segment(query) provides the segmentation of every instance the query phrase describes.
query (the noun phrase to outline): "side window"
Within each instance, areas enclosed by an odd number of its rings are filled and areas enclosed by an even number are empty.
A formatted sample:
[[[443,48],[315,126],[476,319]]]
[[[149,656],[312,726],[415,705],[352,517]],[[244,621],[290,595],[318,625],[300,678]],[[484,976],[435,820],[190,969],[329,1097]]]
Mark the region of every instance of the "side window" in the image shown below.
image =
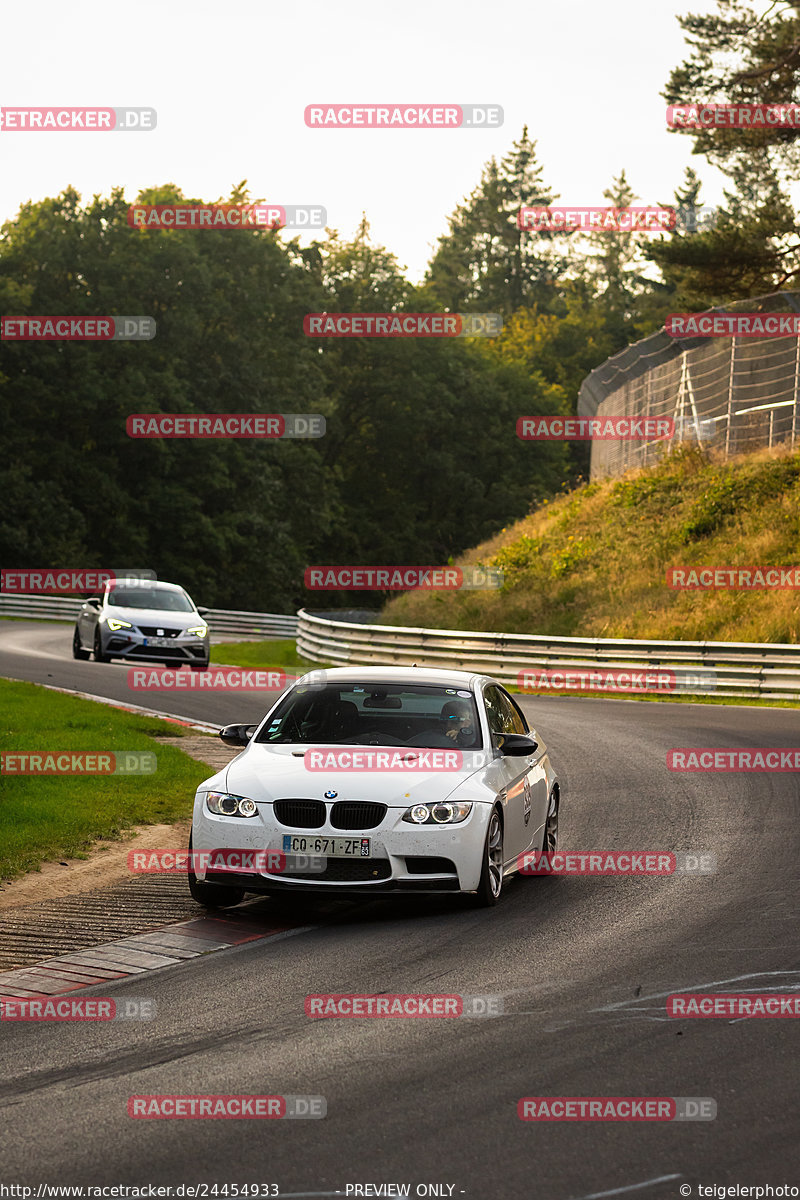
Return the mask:
[[[484,696],[490,729],[493,734],[515,733],[524,734],[528,732],[527,725],[511,699],[505,691],[497,686],[493,685],[485,689]]]
[[[523,715],[511,696],[502,689],[498,689],[501,697],[505,704],[509,712],[509,718],[511,725],[507,727],[506,732],[512,732],[527,735],[529,732],[529,727]]]
[[[502,710],[500,705],[498,689],[494,686],[490,686],[485,689],[484,694],[484,700],[487,713],[489,727],[492,734],[499,734],[503,732],[503,721]]]
[[[489,727],[493,735],[501,734],[512,731],[509,722],[507,707],[500,690],[497,686],[492,685],[486,688],[484,694],[484,699],[486,707]]]

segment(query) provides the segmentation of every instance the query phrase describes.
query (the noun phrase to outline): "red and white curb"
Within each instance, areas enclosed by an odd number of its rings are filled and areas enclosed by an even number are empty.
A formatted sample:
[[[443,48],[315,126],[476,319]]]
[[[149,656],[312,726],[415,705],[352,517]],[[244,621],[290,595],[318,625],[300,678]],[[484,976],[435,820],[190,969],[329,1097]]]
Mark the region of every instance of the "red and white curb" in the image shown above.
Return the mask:
[[[45,960],[35,965],[0,973],[0,997],[45,998],[141,974],[203,955],[253,941],[265,940],[316,928],[297,924],[278,924],[250,917],[244,910],[241,915],[196,918],[152,931]]]

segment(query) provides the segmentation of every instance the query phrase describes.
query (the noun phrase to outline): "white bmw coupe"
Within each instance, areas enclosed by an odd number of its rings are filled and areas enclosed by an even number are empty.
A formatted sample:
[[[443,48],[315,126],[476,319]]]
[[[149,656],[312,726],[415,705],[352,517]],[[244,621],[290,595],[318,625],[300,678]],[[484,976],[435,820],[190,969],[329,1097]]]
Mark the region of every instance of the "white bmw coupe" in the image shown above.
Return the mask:
[[[246,892],[305,891],[353,896],[405,892],[471,892],[483,906],[497,903],[505,877],[517,871],[523,853],[557,848],[560,787],[544,744],[509,693],[493,678],[462,671],[380,667],[319,670],[299,678],[278,700],[258,726],[228,725],[219,732],[226,745],[247,747],[222,770],[201,784],[195,796],[189,866],[191,896],[208,908],[239,904]]]

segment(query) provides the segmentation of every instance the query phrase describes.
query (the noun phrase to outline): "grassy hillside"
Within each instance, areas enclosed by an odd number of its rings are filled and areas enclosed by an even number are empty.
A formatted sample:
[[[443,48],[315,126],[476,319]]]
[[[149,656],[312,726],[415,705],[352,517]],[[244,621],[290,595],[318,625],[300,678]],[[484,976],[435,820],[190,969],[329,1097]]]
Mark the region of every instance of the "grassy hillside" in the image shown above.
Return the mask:
[[[463,557],[461,561],[495,566],[506,572],[502,590],[458,593],[407,593],[390,601],[382,618],[392,624],[559,635],[787,642],[800,641],[800,591],[673,591],[665,584],[668,567],[800,565],[800,451],[764,450],[726,462],[699,448],[681,447],[654,468],[635,471],[621,478],[585,485],[550,502]]]

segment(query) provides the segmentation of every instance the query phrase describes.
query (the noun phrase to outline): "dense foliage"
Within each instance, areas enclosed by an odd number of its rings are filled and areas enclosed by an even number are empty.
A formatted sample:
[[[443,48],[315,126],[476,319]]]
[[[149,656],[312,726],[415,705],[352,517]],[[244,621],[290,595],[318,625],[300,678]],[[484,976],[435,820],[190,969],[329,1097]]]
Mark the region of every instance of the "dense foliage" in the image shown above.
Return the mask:
[[[588,471],[586,446],[518,441],[514,427],[518,415],[574,411],[581,380],[608,356],[659,327],[665,316],[793,285],[800,267],[800,240],[787,188],[795,170],[797,131],[684,131],[696,150],[730,174],[731,187],[715,228],[707,232],[534,234],[516,228],[519,206],[558,203],[526,128],[504,157],[484,164],[477,186],[454,210],[421,285],[408,283],[391,252],[371,242],[366,220],[350,242],[333,233],[305,247],[276,230],[216,231],[132,229],[127,222],[128,202],[119,190],[84,204],[74,190],[23,207],[0,233],[0,311],[5,314],[143,314],[157,319],[156,339],[137,343],[3,342],[0,346],[0,408],[6,451],[0,464],[0,562],[10,566],[121,566],[154,568],[160,577],[183,582],[205,605],[276,611],[354,603],[354,595],[304,593],[302,572],[307,564],[437,564],[462,554]],[[742,0],[719,0],[717,15],[681,18],[691,53],[673,72],[664,95],[666,100],[794,100],[800,39],[800,1],[756,16]],[[498,339],[320,339],[303,334],[306,312],[392,311],[499,311],[506,325]],[[131,440],[124,429],[127,415],[137,413],[323,413],[328,435],[317,441]],[[640,201],[622,169],[597,202],[620,207]],[[672,201],[682,207],[700,204],[700,179],[689,170]],[[139,193],[141,203],[171,203],[185,198],[172,184]],[[243,182],[227,198],[233,203],[249,199]],[[360,594],[357,603],[377,604],[380,596]]]

